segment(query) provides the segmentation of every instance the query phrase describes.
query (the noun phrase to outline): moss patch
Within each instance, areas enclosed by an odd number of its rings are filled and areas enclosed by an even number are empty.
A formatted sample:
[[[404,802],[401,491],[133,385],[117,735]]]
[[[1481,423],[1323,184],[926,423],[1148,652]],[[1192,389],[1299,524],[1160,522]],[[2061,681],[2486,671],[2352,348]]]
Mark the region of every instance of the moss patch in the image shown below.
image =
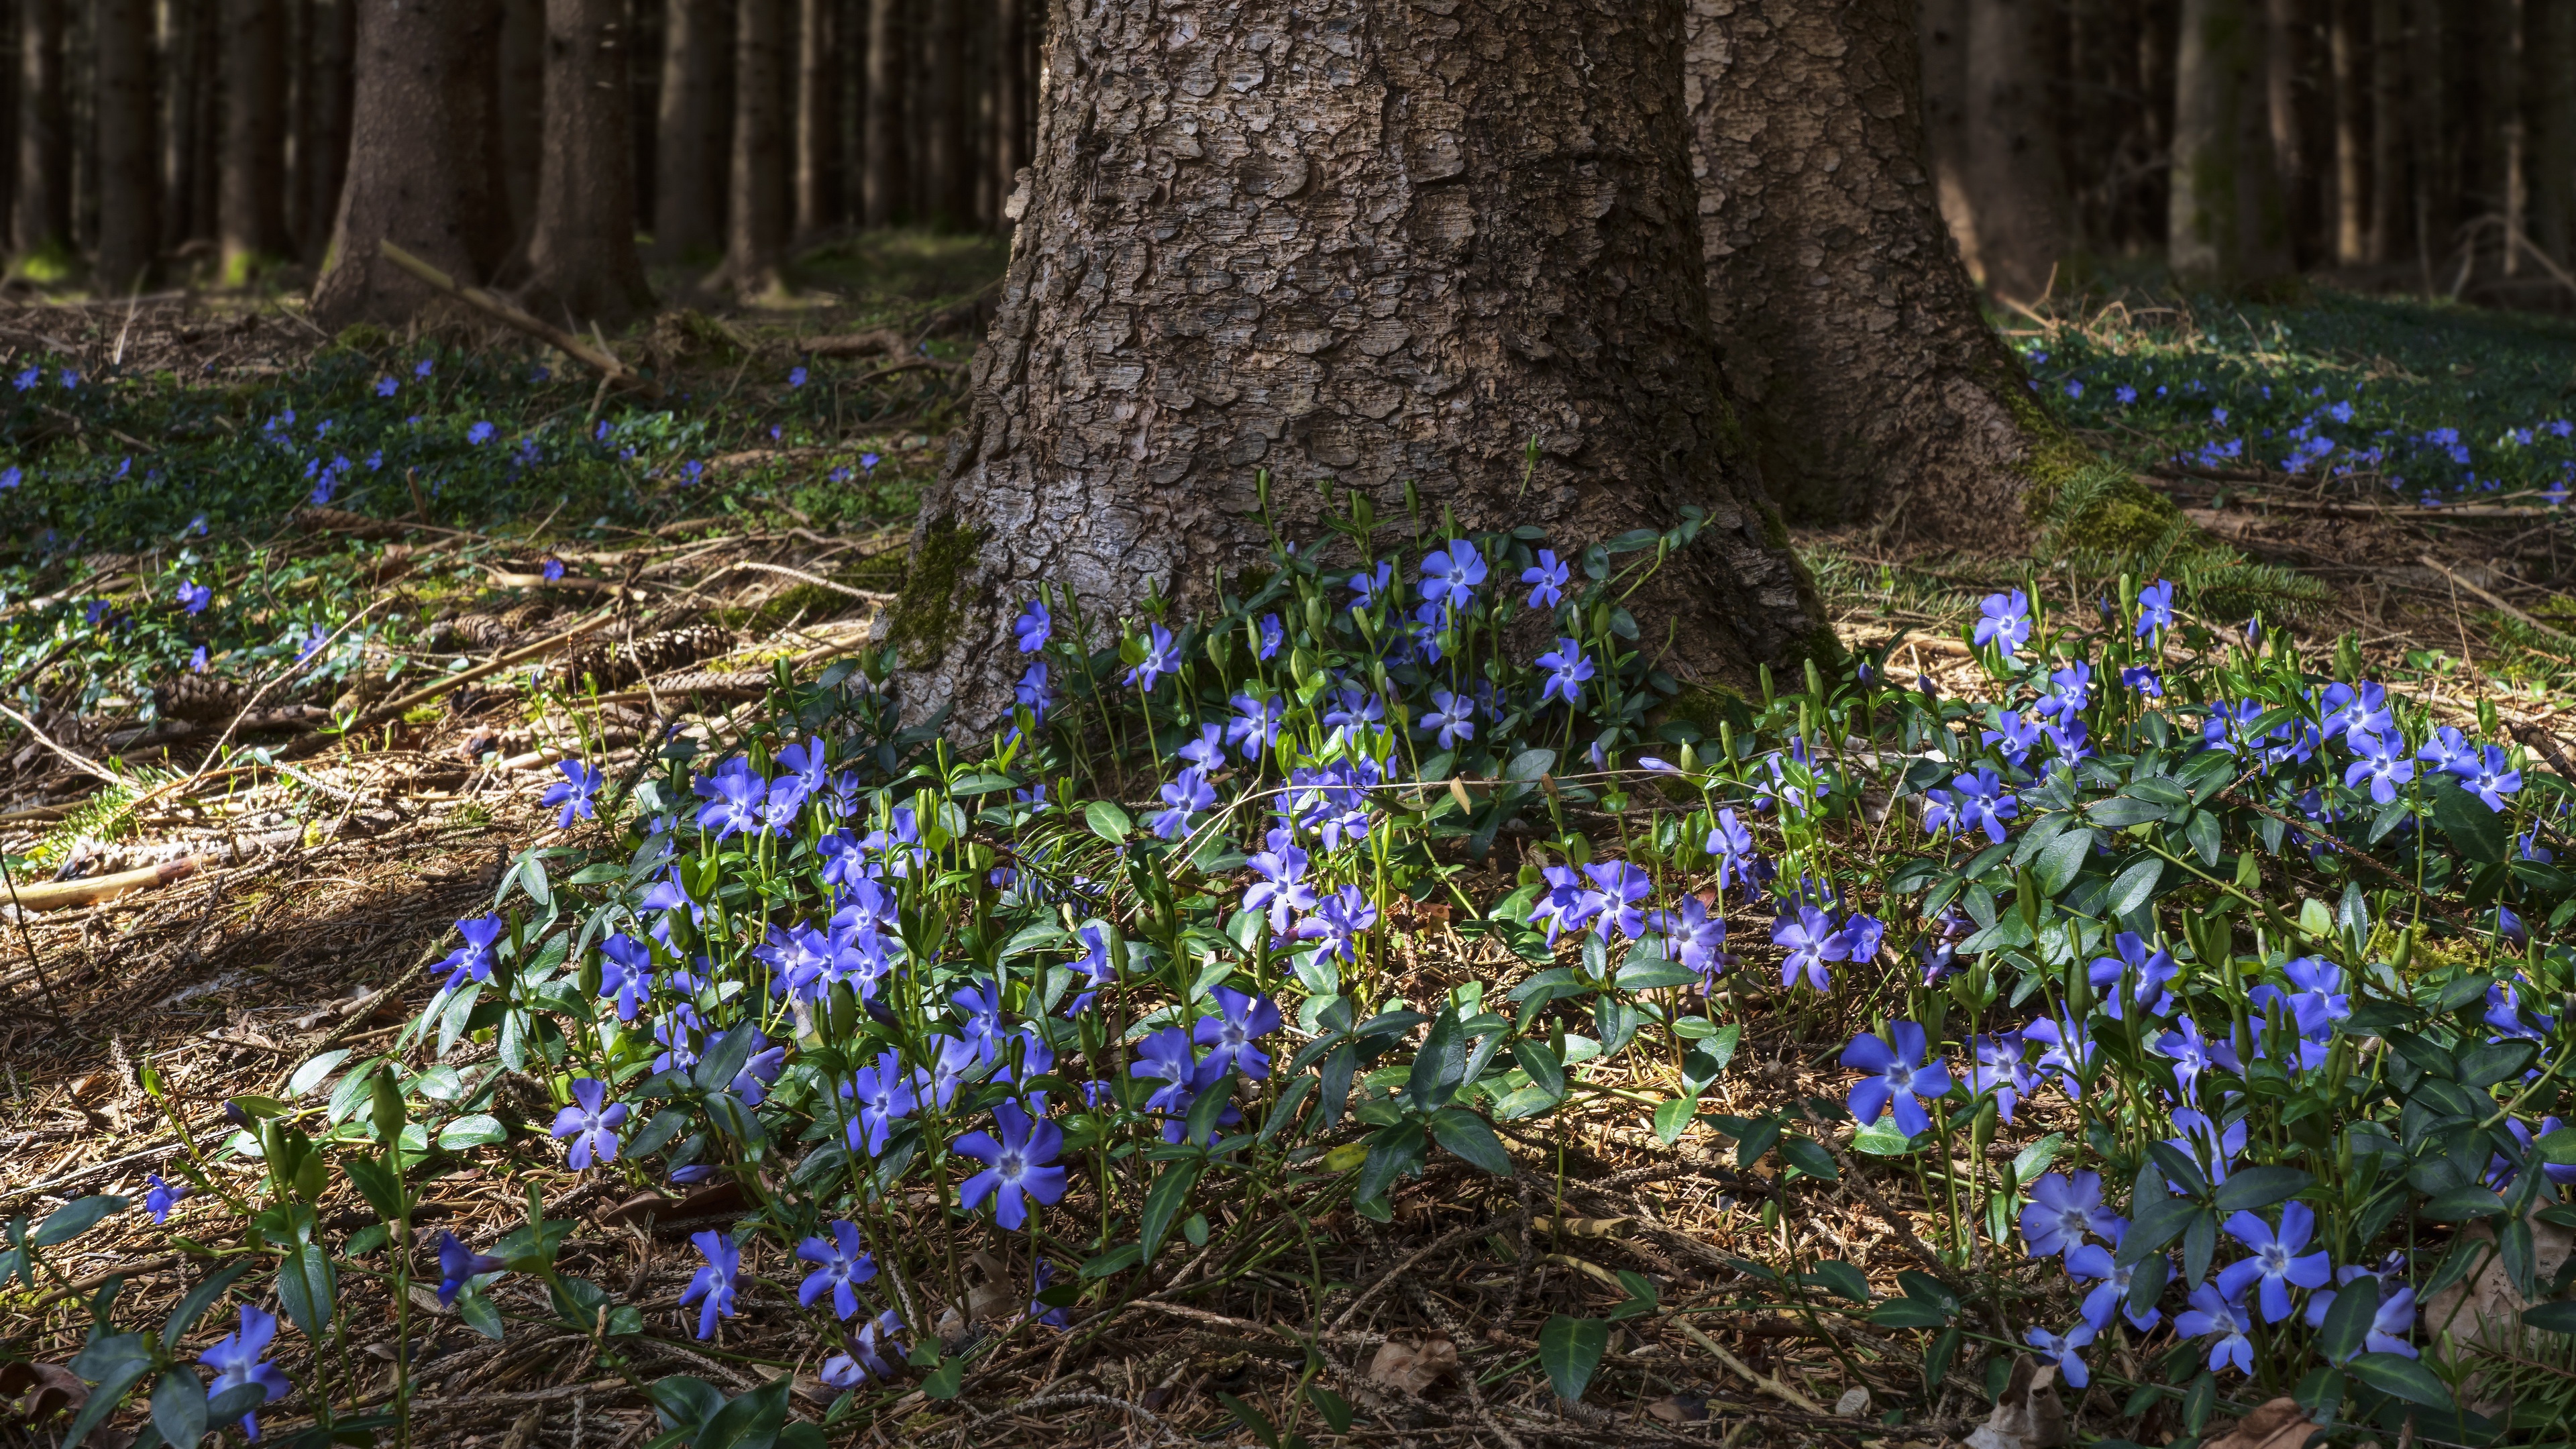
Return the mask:
[[[959,525],[952,513],[925,527],[889,625],[888,639],[906,668],[928,668],[946,651],[963,611],[963,575],[976,558],[984,539],[979,531]]]

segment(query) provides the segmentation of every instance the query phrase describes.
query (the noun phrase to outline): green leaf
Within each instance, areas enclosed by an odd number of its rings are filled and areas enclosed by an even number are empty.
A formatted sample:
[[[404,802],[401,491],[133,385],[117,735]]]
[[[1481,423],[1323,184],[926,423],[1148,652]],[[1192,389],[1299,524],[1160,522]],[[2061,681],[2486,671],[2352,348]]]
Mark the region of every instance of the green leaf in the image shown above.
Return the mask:
[[[475,1146],[498,1144],[507,1140],[507,1131],[496,1118],[488,1114],[474,1114],[453,1120],[440,1130],[437,1142],[442,1149],[458,1150]]]
[[[352,1054],[351,1049],[339,1049],[318,1055],[297,1068],[287,1084],[288,1098],[300,1098],[315,1088],[335,1068]]]
[[[1868,1314],[1871,1322],[1887,1327],[1928,1330],[1945,1326],[1949,1316],[1937,1305],[1911,1297],[1887,1300]]]
[[[205,1390],[193,1371],[183,1367],[174,1366],[163,1371],[154,1386],[151,1398],[151,1422],[163,1440],[174,1449],[193,1449],[206,1429],[208,1405]]]
[[[691,1442],[692,1449],[769,1449],[786,1421],[790,1377],[782,1375],[747,1393],[731,1400],[706,1421]]]
[[[2533,1146],[2543,1161],[2552,1165],[2576,1165],[2576,1127],[2562,1127],[2539,1137]]]
[[[1871,1301],[1872,1296],[1865,1277],[1856,1267],[1846,1261],[1827,1259],[1819,1261],[1811,1272],[1802,1275],[1802,1279],[1852,1301],[1865,1304]]]
[[[2329,1363],[2338,1363],[2358,1353],[2363,1346],[2379,1307],[2380,1295],[2378,1278],[2365,1274],[2336,1291],[2336,1296],[2324,1319],[2318,1344],[2320,1352]],[[2576,1310],[2576,1303],[2567,1306]]]
[[[1658,957],[1645,960],[1620,970],[1615,983],[1625,990],[1648,990],[1693,983],[1701,978],[1696,970],[1671,960]]]
[[[2214,1202],[2221,1212],[2259,1209],[2291,1198],[2314,1183],[2313,1176],[2303,1171],[2282,1164],[2244,1168],[2232,1174],[2217,1189]]]
[[[399,1174],[383,1160],[369,1156],[353,1155],[342,1160],[341,1166],[382,1221],[394,1221],[401,1216],[401,1184]]]
[[[1143,1261],[1150,1262],[1188,1197],[1204,1166],[1203,1160],[1174,1162],[1154,1182],[1147,1194],[1142,1214],[1140,1254]]]
[[[2124,917],[2151,901],[2165,865],[2160,857],[2148,856],[2132,864],[2117,877],[2101,909],[2104,915],[2113,918]]]
[[[1445,1149],[1493,1176],[1510,1176],[1513,1168],[1507,1153],[1487,1123],[1473,1114],[1456,1108],[1448,1108],[1436,1113],[1430,1120],[1431,1135]]]
[[[1838,1168],[1830,1153],[1818,1143],[1797,1134],[1784,1134],[1777,1145],[1784,1161],[1813,1177],[1827,1181],[1839,1180]]]
[[[61,1441],[60,1449],[75,1449],[85,1440],[86,1435],[120,1406],[125,1396],[150,1369],[150,1360],[146,1359],[125,1363],[96,1385]]]
[[[2077,828],[2063,831],[2041,851],[2034,865],[2034,874],[2042,890],[2051,897],[2061,894],[2089,857],[2095,840],[2093,831]]]
[[[2464,790],[2447,774],[2434,773],[2423,781],[2435,826],[2469,860],[2481,863],[2500,861],[2506,857],[2507,840],[2502,816]]]
[[[336,1290],[334,1271],[328,1257],[320,1245],[307,1242],[296,1251],[286,1255],[275,1280],[280,1302],[295,1325],[310,1339],[317,1339],[330,1322]]]
[[[2553,1301],[2532,1306],[2522,1313],[2522,1322],[2528,1327],[2559,1334],[2576,1334],[2576,1301]],[[2340,1310],[2341,1302],[2339,1297],[2336,1307]]]
[[[2418,1209],[2417,1217],[2436,1222],[2459,1222],[2493,1217],[2504,1213],[2504,1203],[2496,1193],[2482,1186],[2468,1185],[2439,1194]]]
[[[237,1280],[249,1271],[252,1264],[238,1263],[199,1284],[182,1300],[165,1324],[163,1331],[163,1347],[174,1349],[209,1307]]]
[[[2419,1360],[2385,1352],[2362,1354],[2348,1365],[2348,1371],[2378,1391],[2436,1410],[2448,1411],[2454,1406],[2448,1387]]]
[[[922,1381],[921,1390],[926,1397],[939,1400],[954,1399],[960,1391],[966,1361],[962,1355],[951,1355],[943,1360],[939,1366]]]
[[[1267,1449],[1280,1449],[1280,1441],[1276,1428],[1265,1415],[1236,1396],[1217,1390],[1215,1396],[1233,1419]]]
[[[1652,1115],[1652,1128],[1658,1139],[1668,1145],[1676,1142],[1691,1120],[1697,1105],[1695,1098],[1685,1096],[1668,1099],[1658,1106]]]
[[[1095,835],[1113,844],[1124,842],[1133,829],[1131,818],[1115,803],[1105,800],[1093,800],[1085,806],[1084,817],[1087,826]]]
[[[125,1210],[129,1204],[126,1198],[109,1195],[96,1195],[72,1201],[48,1216],[37,1227],[30,1241],[37,1247],[55,1246],[86,1234],[108,1215]]]
[[[1137,1244],[1127,1244],[1110,1250],[1085,1261],[1078,1271],[1078,1276],[1084,1279],[1106,1278],[1135,1265],[1141,1258],[1141,1247]]]
[[[1609,1327],[1606,1321],[1556,1314],[1545,1323],[1539,1337],[1539,1359],[1558,1395],[1569,1402],[1579,1402],[1607,1346]]]
[[[1308,1399],[1335,1434],[1347,1434],[1355,1417],[1353,1406],[1341,1396],[1319,1383],[1310,1383],[1305,1391]]]
[[[454,1306],[461,1320],[474,1331],[496,1342],[503,1340],[504,1326],[496,1306],[478,1289],[468,1288],[457,1296]]]
[[[1563,1097],[1566,1090],[1565,1076],[1553,1050],[1546,1042],[1530,1039],[1512,1042],[1511,1051],[1516,1064],[1530,1077],[1533,1086],[1545,1092],[1551,1099]],[[2562,1129],[2575,1136],[2576,1129]]]
[[[2114,829],[2165,819],[2167,807],[2127,797],[2113,797],[2095,802],[2086,808],[2096,825]]]
[[[1557,752],[1551,749],[1535,748],[1519,752],[1505,767],[1503,778],[1510,781],[1521,782],[1534,781],[1545,775],[1557,761]]]

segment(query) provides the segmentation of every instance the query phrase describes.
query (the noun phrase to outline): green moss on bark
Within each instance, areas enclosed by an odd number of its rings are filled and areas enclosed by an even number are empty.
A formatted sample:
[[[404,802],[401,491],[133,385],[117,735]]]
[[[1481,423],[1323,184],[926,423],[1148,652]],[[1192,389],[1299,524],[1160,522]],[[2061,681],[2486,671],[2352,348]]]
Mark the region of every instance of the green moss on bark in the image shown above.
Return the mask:
[[[926,528],[894,609],[887,638],[907,668],[929,668],[947,651],[967,603],[962,597],[965,573],[977,557],[983,538],[978,531],[958,525],[951,515]]]

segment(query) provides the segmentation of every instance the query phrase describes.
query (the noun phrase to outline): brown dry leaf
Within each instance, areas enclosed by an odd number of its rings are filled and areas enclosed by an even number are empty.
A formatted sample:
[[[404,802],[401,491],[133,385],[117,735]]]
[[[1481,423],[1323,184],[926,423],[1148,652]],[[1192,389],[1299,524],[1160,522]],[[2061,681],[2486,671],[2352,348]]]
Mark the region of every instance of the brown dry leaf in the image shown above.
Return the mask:
[[[968,1289],[967,1316],[972,1322],[998,1319],[1015,1312],[1023,1299],[1008,1283],[989,1281]]]
[[[25,1425],[39,1424],[57,1413],[75,1412],[87,1401],[89,1386],[65,1366],[51,1363],[29,1364],[23,1374],[12,1375],[12,1387],[25,1387],[24,1397],[19,1400],[12,1416],[15,1422]]]
[[[2309,1419],[2297,1401],[2289,1397],[2279,1397],[2262,1404],[2221,1436],[2208,1442],[2204,1449],[2303,1449],[2310,1436],[2322,1430]]]
[[[1433,1337],[1415,1345],[1392,1340],[1382,1345],[1369,1366],[1368,1377],[1378,1385],[1421,1397],[1460,1369],[1456,1345],[1444,1337]]]
[[[85,1106],[102,1100],[116,1092],[118,1081],[113,1073],[103,1070],[86,1073],[74,1079],[70,1086],[70,1094],[75,1102]]]
[[[2039,1365],[2027,1354],[2015,1358],[2010,1378],[1987,1422],[1975,1430],[1966,1441],[1970,1449],[2053,1449],[2064,1442],[2064,1412],[2054,1388],[2056,1364]]]
[[[1701,1422],[1708,1419],[1709,1413],[1705,1396],[1684,1393],[1671,1395],[1650,1402],[1645,1406],[1648,1414],[1665,1423]]]

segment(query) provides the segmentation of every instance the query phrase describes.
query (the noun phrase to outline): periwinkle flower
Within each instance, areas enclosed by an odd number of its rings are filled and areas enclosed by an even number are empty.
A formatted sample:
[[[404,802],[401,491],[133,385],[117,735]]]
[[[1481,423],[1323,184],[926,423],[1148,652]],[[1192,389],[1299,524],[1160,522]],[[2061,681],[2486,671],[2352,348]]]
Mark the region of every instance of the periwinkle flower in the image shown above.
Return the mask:
[[[845,1352],[828,1358],[819,1370],[820,1381],[834,1388],[852,1388],[872,1377],[890,1379],[898,1372],[887,1355],[901,1355],[902,1349],[891,1337],[901,1329],[900,1319],[894,1310],[888,1309],[865,1323],[853,1334],[844,1338]]]
[[[1580,709],[1583,684],[1595,676],[1595,667],[1574,638],[1559,637],[1557,650],[1538,656],[1535,666],[1549,672],[1538,697],[1542,705],[1551,698],[1561,698],[1569,708]]]
[[[1787,949],[1781,976],[1783,989],[1791,987],[1803,972],[1810,986],[1819,993],[1830,991],[1831,983],[1826,962],[1848,960],[1848,942],[1826,912],[1814,906],[1798,905],[1793,912],[1784,912],[1773,922],[1772,942]]]
[[[247,1303],[239,1306],[238,1328],[199,1354],[198,1362],[218,1371],[206,1394],[210,1401],[237,1387],[256,1384],[264,1391],[263,1403],[275,1401],[291,1391],[292,1383],[280,1368],[262,1361],[277,1331],[277,1317]],[[245,1414],[240,1421],[247,1438],[256,1441],[260,1436],[255,1414]]]
[[[149,1185],[145,1205],[156,1225],[165,1224],[170,1213],[179,1202],[193,1194],[192,1185],[185,1182],[174,1184],[166,1181],[156,1174],[146,1174]]]
[[[1452,540],[1441,550],[1427,556],[1421,565],[1423,578],[1419,587],[1422,600],[1462,611],[1473,603],[1474,589],[1487,578],[1487,565],[1477,546],[1464,540]]]
[[[2185,1339],[2208,1337],[2213,1339],[2206,1366],[2213,1372],[2230,1365],[2251,1376],[2253,1369],[2252,1345],[2246,1333],[2253,1321],[2243,1302],[2223,1296],[2216,1282],[2208,1282],[2195,1289],[2190,1296],[2191,1308],[2177,1315],[2174,1326],[2178,1336]]]
[[[1454,750],[1460,740],[1472,740],[1475,732],[1473,703],[1470,699],[1445,689],[1435,689],[1432,693],[1433,709],[1420,716],[1420,727],[1434,734],[1441,750]]]
[[[2366,781],[2373,801],[2385,805],[2397,798],[2397,787],[2414,779],[2414,765],[2405,755],[2403,743],[2375,733],[2366,733],[2355,730],[2347,735],[2346,742],[2357,758],[2347,769],[2344,782],[2348,788],[2360,788]]]
[[[1999,775],[1990,767],[1980,766],[1973,772],[1955,776],[1949,789],[1936,788],[1925,792],[1925,831],[1936,834],[1949,827],[1964,833],[1981,830],[1995,844],[2002,844],[2008,835],[2004,823],[2018,814],[2018,801],[2003,787]]]
[[[1974,645],[1981,648],[1993,642],[2008,654],[2019,650],[2032,633],[2028,596],[2023,590],[2013,590],[2009,594],[1997,593],[1980,600],[1980,617],[1973,634]]]
[[[1735,960],[1722,950],[1727,934],[1727,922],[1722,912],[1714,909],[1697,895],[1684,895],[1677,909],[1654,911],[1647,917],[1650,926],[1667,934],[1664,945],[1668,957],[1712,980]]]
[[[966,1179],[960,1188],[961,1206],[972,1212],[989,1197],[995,1200],[996,1219],[1005,1230],[1016,1231],[1025,1225],[1029,1214],[1023,1198],[1050,1205],[1061,1199],[1066,1187],[1066,1168],[1052,1165],[1062,1149],[1063,1133],[1050,1121],[1032,1118],[1017,1104],[1006,1100],[993,1108],[1000,1139],[983,1132],[968,1133],[954,1144],[955,1151],[985,1164],[985,1170]]]
[[[595,1079],[583,1078],[571,1083],[575,1103],[559,1110],[550,1133],[557,1138],[572,1137],[567,1163],[576,1172],[617,1158],[620,1143],[615,1133],[629,1115],[624,1103],[605,1103],[605,1086]]]
[[[1014,631],[1019,652],[1026,654],[1035,653],[1045,647],[1052,635],[1052,616],[1042,600],[1031,600],[1014,622]]]
[[[1936,1060],[1926,1064],[1927,1036],[1920,1024],[1902,1020],[1890,1023],[1888,1038],[1866,1033],[1856,1035],[1840,1058],[1841,1065],[1869,1074],[1851,1089],[1847,1103],[1855,1119],[1865,1125],[1876,1123],[1892,1103],[1897,1129],[1909,1137],[1930,1130],[1932,1122],[1920,1099],[1938,1100],[1950,1091],[1952,1084],[1946,1066]]]
[[[2071,1174],[2046,1173],[2029,1185],[2030,1204],[2022,1210],[2020,1225],[2032,1258],[2069,1254],[2082,1245],[2088,1233],[2109,1237],[2108,1227],[2119,1219],[2104,1206],[2100,1173],[2080,1170]]]
[[[702,1340],[711,1336],[719,1318],[734,1316],[741,1253],[729,1234],[708,1230],[693,1234],[691,1241],[708,1263],[697,1271],[679,1299],[680,1306],[703,1303],[694,1336]]]
[[[1147,641],[1141,660],[1125,673],[1124,682],[1150,695],[1161,678],[1176,671],[1180,664],[1179,648],[1171,631],[1160,624],[1151,624]]]
[[[177,601],[189,616],[201,614],[211,601],[211,589],[191,579],[183,581],[177,588]]]
[[[2239,1211],[2224,1220],[2223,1229],[2252,1251],[2252,1256],[2231,1264],[2218,1274],[2218,1286],[2229,1300],[2242,1300],[2250,1286],[2256,1288],[2264,1322],[2278,1323],[2290,1315],[2290,1288],[2316,1289],[2328,1285],[2331,1259],[2325,1251],[2301,1255],[2314,1231],[2314,1212],[2304,1203],[2293,1199],[2282,1206],[2278,1231],[2253,1212]]]
[[[1156,1112],[1178,1112],[1201,1083],[1201,1067],[1192,1047],[1190,1034],[1177,1026],[1157,1030],[1138,1043],[1136,1058],[1129,1066],[1130,1077],[1162,1083],[1149,1094],[1145,1106]]]
[[[2159,579],[2139,589],[2138,597],[2139,616],[2135,629],[2135,637],[2142,637],[2174,627],[2173,595],[2174,587],[2169,581]]]
[[[2089,1385],[2089,1370],[2077,1352],[2095,1338],[2096,1328],[2088,1322],[2078,1324],[2063,1335],[2035,1326],[2026,1330],[2025,1339],[2034,1348],[2037,1359],[2057,1365],[2062,1379],[2070,1388],[2081,1390]]]
[[[465,943],[438,964],[450,973],[443,989],[453,991],[469,980],[477,982],[490,981],[495,962],[493,946],[503,933],[504,924],[498,915],[457,921],[457,928]]]
[[[1203,1068],[1214,1071],[1236,1070],[1246,1077],[1257,1080],[1267,1077],[1271,1059],[1255,1045],[1256,1040],[1280,1029],[1282,1017],[1276,1005],[1266,996],[1249,996],[1219,985],[1211,993],[1219,1011],[1214,1015],[1199,1017],[1192,1031],[1195,1042],[1210,1049]]]
[[[804,1238],[797,1247],[797,1258],[818,1265],[801,1283],[798,1296],[801,1305],[810,1308],[827,1293],[832,1297],[836,1317],[846,1322],[861,1310],[855,1287],[876,1278],[878,1270],[872,1255],[863,1248],[858,1227],[844,1219],[828,1223],[830,1235]]]
[[[1561,601],[1564,588],[1570,579],[1570,569],[1552,550],[1540,549],[1534,566],[1523,571],[1519,581],[1533,586],[1527,604],[1534,609],[1552,609]]]
[[[504,1270],[502,1259],[473,1252],[451,1233],[442,1231],[440,1239],[439,1258],[441,1278],[437,1291],[437,1300],[442,1307],[448,1307],[475,1277]]]
[[[894,1124],[910,1115],[917,1106],[914,1075],[903,1068],[900,1056],[893,1049],[883,1052],[872,1066],[859,1068],[843,1094],[854,1098],[860,1108],[845,1130],[849,1146],[872,1157],[883,1154]]]
[[[574,820],[596,818],[593,797],[603,781],[601,772],[587,763],[571,760],[558,762],[563,781],[547,788],[540,803],[552,807],[559,806],[558,829],[568,829]]]

